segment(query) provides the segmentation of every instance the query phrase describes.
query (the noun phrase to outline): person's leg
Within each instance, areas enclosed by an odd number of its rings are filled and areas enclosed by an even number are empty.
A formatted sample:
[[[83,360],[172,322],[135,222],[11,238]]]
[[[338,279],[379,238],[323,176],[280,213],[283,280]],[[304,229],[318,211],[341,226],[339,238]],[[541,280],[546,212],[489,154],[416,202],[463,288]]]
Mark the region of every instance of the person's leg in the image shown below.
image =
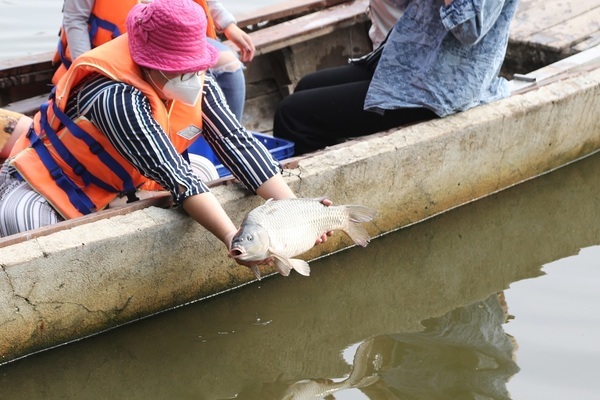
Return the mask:
[[[337,85],[367,80],[372,78],[373,73],[363,66],[349,64],[341,66],[323,69],[308,74],[301,78],[295,87],[294,92],[297,92],[305,90]]]
[[[348,78],[358,78],[362,74],[354,68],[338,68],[320,73],[312,74],[297,91],[283,99],[280,103],[275,116],[273,135],[294,142],[296,155],[298,155],[336,144],[347,138],[362,136],[386,130],[401,125],[435,117],[435,113],[425,109],[402,109],[386,111],[384,115],[363,110],[364,101],[370,82],[370,77],[355,82]],[[341,83],[330,86],[331,82]]]
[[[214,39],[208,38],[209,43],[220,50],[220,55],[219,60],[216,66],[209,70],[215,77],[223,93],[230,108],[240,122],[242,121],[243,112],[246,93],[244,70],[243,64],[238,58],[236,53],[226,45]]]
[[[2,237],[53,224],[64,220],[50,205],[46,199],[36,192],[25,182],[21,182],[14,178],[10,177],[7,173],[6,165],[4,165],[0,174],[0,237]]]

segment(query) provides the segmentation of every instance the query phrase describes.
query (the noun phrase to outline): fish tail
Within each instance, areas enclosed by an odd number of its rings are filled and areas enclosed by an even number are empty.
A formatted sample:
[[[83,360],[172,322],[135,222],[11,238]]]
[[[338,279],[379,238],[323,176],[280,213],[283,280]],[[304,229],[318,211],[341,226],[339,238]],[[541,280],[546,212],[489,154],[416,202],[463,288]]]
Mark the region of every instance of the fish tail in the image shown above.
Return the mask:
[[[370,236],[366,230],[359,223],[372,221],[377,213],[377,211],[367,207],[355,205],[346,206],[349,216],[349,224],[344,231],[353,241],[357,245],[364,247],[370,242]]]

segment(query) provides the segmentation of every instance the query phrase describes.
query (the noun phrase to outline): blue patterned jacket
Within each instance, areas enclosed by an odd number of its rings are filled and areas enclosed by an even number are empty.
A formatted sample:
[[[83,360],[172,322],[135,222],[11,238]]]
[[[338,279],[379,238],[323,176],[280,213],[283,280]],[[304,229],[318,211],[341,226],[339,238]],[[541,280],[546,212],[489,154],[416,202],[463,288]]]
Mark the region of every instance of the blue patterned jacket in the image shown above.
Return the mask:
[[[509,92],[507,81],[497,76],[504,59],[509,36],[509,26],[517,8],[518,0],[455,0],[447,7],[442,0],[409,0],[405,13],[392,29],[386,42],[365,100],[365,109],[382,113],[387,109],[423,107],[430,109],[441,117],[461,111],[508,96]]]

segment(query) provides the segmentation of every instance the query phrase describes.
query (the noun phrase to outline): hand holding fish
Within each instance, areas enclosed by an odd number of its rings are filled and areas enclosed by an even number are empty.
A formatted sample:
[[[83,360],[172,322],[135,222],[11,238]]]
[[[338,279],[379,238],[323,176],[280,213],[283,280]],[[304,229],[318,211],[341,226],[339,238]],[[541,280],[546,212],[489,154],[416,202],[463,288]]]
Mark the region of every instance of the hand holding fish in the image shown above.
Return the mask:
[[[256,277],[260,279],[259,265],[272,258],[280,274],[288,276],[292,269],[307,277],[311,272],[307,262],[303,260],[290,258],[305,252],[315,245],[326,240],[334,230],[342,230],[357,244],[364,247],[368,244],[370,238],[367,232],[359,223],[373,220],[376,214],[375,210],[360,205],[347,205],[337,206],[327,205],[324,199],[291,198],[283,200],[271,200],[249,212],[232,240],[229,255],[237,261],[251,262],[250,266]],[[318,237],[316,243],[313,237]]]

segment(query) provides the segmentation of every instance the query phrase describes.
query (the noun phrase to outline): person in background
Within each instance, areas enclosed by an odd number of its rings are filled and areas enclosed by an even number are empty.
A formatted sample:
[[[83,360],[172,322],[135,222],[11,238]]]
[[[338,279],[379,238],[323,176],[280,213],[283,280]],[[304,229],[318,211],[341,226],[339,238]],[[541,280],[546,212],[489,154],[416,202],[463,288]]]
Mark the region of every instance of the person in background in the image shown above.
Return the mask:
[[[74,59],[92,48],[101,45],[125,32],[125,21],[127,14],[132,7],[139,3],[147,4],[153,0],[65,0],[63,10],[63,22],[58,50],[53,61],[60,64],[52,80],[55,85]],[[243,71],[243,63],[252,61],[255,53],[255,47],[249,35],[237,26],[234,16],[225,9],[220,0],[193,0],[203,7],[208,17],[207,32],[209,43],[220,51],[218,63],[209,70],[216,78],[232,111],[241,122],[242,120],[246,89]],[[217,39],[217,32],[222,32],[239,50],[240,58],[227,46]]]
[[[371,26],[369,30],[369,36],[373,44],[374,49],[378,47],[384,40],[388,33],[402,15],[407,4],[408,0],[370,0],[369,3],[368,14],[371,21]]]
[[[314,151],[350,138],[367,135],[411,123],[446,116],[510,95],[507,80],[498,76],[508,44],[510,23],[516,11],[518,0],[407,0],[406,10],[391,30],[386,41],[370,54],[344,66],[317,71],[302,78],[293,93],[280,102],[274,118],[274,136],[295,142],[296,155]]]
[[[200,181],[180,154],[202,132],[226,166],[248,189],[264,198],[282,199],[296,197],[280,174],[280,165],[263,145],[238,122],[226,105],[213,76],[204,72],[217,62],[220,53],[206,41],[207,18],[202,8],[191,0],[156,0],[147,5],[135,5],[127,19],[127,33],[78,57],[53,90],[49,100],[41,106],[29,131],[18,139],[0,171],[0,236],[6,236],[102,210],[120,196],[135,201],[140,186],[152,181],[169,191],[177,205],[229,247],[237,229],[204,182]],[[324,234],[316,243],[327,239]]]

